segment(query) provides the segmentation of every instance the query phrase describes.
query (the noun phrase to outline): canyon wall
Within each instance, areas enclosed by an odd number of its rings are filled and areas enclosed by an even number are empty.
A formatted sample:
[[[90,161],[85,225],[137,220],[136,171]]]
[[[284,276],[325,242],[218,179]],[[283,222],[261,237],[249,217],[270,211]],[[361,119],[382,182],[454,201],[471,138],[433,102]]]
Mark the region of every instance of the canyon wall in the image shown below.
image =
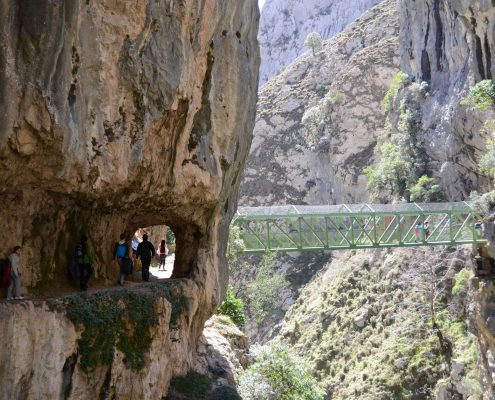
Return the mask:
[[[80,374],[80,351],[76,351],[75,340],[86,332],[83,326],[68,322],[64,311],[57,312],[35,301],[1,306],[4,347],[16,350],[2,355],[1,381],[8,398],[95,398],[102,387],[114,387],[99,398],[158,398],[165,395],[171,375],[187,369],[204,324],[224,295],[227,278],[225,255],[230,220],[236,206],[239,175],[250,147],[258,83],[259,53],[257,38],[259,13],[256,1],[226,2],[221,0],[116,2],[73,1],[57,2],[46,0],[34,2],[5,0],[0,3],[0,110],[0,178],[1,182],[0,237],[2,256],[6,256],[14,245],[22,245],[21,279],[24,292],[31,296],[38,292],[67,289],[66,266],[82,233],[88,235],[96,279],[103,285],[116,281],[117,271],[110,267],[113,245],[122,231],[131,232],[142,226],[169,225],[178,238],[173,278],[181,278],[179,288],[189,300],[187,310],[182,310],[181,351],[170,345],[167,313],[156,298],[158,326],[154,325],[150,356],[139,374],[129,371],[126,362],[116,356],[111,369],[97,368],[88,375]],[[70,378],[74,384],[70,390],[61,383]],[[50,378],[45,371],[44,361],[50,362]],[[52,333],[58,339],[51,344]]]
[[[367,10],[380,2],[382,0],[355,0],[351,2],[340,0],[267,0],[264,4],[261,17],[259,38],[261,46],[262,61],[260,71],[260,85],[264,83],[279,73],[285,67],[289,65],[304,52],[304,40],[309,33],[316,31],[325,39],[335,36]]]
[[[367,200],[366,179],[361,170],[372,162],[373,150],[377,140],[384,132],[386,114],[382,104],[383,98],[399,68],[399,24],[395,1],[385,1],[367,12],[335,38],[325,43],[323,49],[313,57],[310,53],[300,57],[282,73],[261,87],[253,143],[242,182],[240,205],[322,204],[362,202]],[[317,132],[311,133],[302,122],[304,114],[315,106],[321,110],[321,121],[316,128]]]
[[[420,145],[425,149],[429,162],[430,169],[436,173],[447,198],[455,200],[465,200],[473,189],[482,192],[487,190],[489,182],[486,176],[481,174],[478,167],[479,160],[486,150],[485,144],[487,137],[483,133],[483,124],[487,118],[487,113],[470,109],[460,104],[468,89],[480,80],[493,78],[495,71],[493,56],[495,49],[495,8],[492,1],[487,0],[475,1],[456,1],[430,0],[419,2],[412,0],[400,0],[399,5],[401,24],[400,42],[401,46],[401,68],[417,82],[426,81],[431,91],[420,107],[421,119]]]
[[[59,279],[64,274],[66,262],[82,232],[88,234],[94,255],[97,276],[106,279],[109,275],[105,268],[110,258],[113,244],[121,231],[133,232],[136,227],[168,224],[178,236],[176,277],[208,274],[220,297],[226,274],[223,258],[227,229],[235,205],[239,174],[250,145],[256,98],[259,57],[256,37],[259,12],[254,1],[227,3],[213,0],[177,2],[84,2],[54,3],[49,0],[37,3],[5,1],[0,4],[0,14],[5,22],[1,27],[0,78],[0,170],[2,199],[0,240],[4,254],[17,243],[24,246],[22,284],[31,287]]]

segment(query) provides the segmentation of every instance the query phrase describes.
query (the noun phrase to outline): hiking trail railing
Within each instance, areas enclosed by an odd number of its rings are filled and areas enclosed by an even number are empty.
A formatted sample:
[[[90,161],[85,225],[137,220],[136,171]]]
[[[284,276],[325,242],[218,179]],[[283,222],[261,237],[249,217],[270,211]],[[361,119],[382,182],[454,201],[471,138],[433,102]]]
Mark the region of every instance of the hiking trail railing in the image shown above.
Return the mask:
[[[246,248],[238,253],[258,253],[270,251],[302,252],[328,250],[446,245],[473,244],[486,244],[478,217],[471,206],[465,202],[453,202],[451,203],[410,203],[371,205],[367,204],[357,205],[287,206],[261,207],[240,207],[233,221],[233,225],[239,227],[241,237]]]

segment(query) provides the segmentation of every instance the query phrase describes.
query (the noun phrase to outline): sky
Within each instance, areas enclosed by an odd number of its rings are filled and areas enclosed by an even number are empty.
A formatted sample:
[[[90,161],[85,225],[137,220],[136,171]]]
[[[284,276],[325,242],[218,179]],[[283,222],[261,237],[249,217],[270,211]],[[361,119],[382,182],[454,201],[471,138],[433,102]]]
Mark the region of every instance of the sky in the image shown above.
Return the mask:
[[[265,2],[265,0],[258,0],[259,6],[260,10]]]

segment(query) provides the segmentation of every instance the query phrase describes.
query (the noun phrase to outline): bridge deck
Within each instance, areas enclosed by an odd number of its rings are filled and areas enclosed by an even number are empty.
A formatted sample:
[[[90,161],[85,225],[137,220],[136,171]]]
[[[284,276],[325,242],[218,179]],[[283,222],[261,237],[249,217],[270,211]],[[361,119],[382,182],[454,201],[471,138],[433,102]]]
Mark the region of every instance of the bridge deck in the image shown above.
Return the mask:
[[[412,203],[369,205],[282,206],[268,207],[240,207],[232,224],[239,227],[246,249],[240,253],[258,253],[267,251],[312,251],[369,248],[403,247],[487,243],[482,234],[482,227],[472,207],[465,202],[453,203]]]

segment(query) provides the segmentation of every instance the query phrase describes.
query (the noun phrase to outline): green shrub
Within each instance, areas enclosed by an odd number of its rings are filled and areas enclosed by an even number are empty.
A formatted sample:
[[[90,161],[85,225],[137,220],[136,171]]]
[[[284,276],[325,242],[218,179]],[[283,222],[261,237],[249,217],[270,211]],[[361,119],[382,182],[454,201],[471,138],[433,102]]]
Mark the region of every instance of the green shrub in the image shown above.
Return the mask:
[[[471,107],[481,111],[489,110],[495,107],[495,86],[492,80],[484,80],[474,85],[470,90],[468,94],[465,98],[461,100],[461,104],[465,106]]]
[[[399,71],[394,78],[391,86],[385,95],[383,103],[386,111],[390,112],[392,108],[393,102],[396,96],[399,91],[405,84],[409,82],[409,78],[407,74],[403,71]]]
[[[310,370],[307,364],[300,358],[293,354],[287,346],[279,342],[273,342],[272,344],[264,346],[252,346],[252,352],[255,358],[254,364],[246,370],[241,379],[239,392],[244,400],[266,400],[270,399],[291,400],[318,400],[323,399],[325,392],[319,387],[315,378],[310,374]]]
[[[229,267],[233,267],[237,260],[237,252],[245,250],[245,244],[241,237],[241,232],[240,227],[232,225],[231,224],[229,232],[229,240],[227,250],[227,260]]]
[[[166,236],[166,240],[167,244],[172,244],[172,245],[176,243],[176,240],[174,232],[169,228],[167,230]]]
[[[310,133],[314,134],[316,130],[322,121],[323,119],[322,113],[320,105],[317,105],[308,109],[307,109],[303,115],[301,122],[307,129]]]
[[[495,143],[493,139],[489,139],[486,145],[487,151],[480,160],[479,165],[480,170],[485,174],[493,177],[495,173]]]
[[[227,290],[225,301],[222,304],[217,311],[218,314],[223,315],[230,317],[235,324],[240,328],[244,327],[246,322],[244,306],[242,299],[236,297],[231,286],[229,286]]]
[[[495,208],[495,190],[481,195],[478,192],[474,191],[470,195],[470,203],[473,208],[474,212],[481,218],[486,217],[492,213]]]
[[[465,288],[469,279],[471,275],[471,270],[465,268],[455,275],[455,284],[452,289],[452,294],[455,295],[460,292],[463,288]]]
[[[387,190],[395,194],[402,195],[407,186],[407,182],[410,175],[411,167],[410,163],[401,154],[397,145],[390,143],[385,143],[377,146],[379,161],[375,166],[366,167],[363,171],[368,179],[367,187],[372,193],[372,197],[378,197],[382,191]]]
[[[418,180],[410,189],[411,201],[418,202],[437,202],[442,200],[442,193],[439,186],[436,183],[435,179],[422,175]]]
[[[181,311],[187,304],[187,300],[180,291],[180,287],[172,283],[148,285],[141,290],[135,291],[120,289],[110,289],[91,294],[75,295],[64,297],[50,305],[57,308],[65,308],[68,318],[77,326],[84,329],[78,341],[78,348],[81,368],[86,373],[90,372],[100,365],[112,365],[116,348],[124,354],[124,363],[134,371],[140,371],[144,366],[144,357],[148,350],[152,340],[152,332],[151,328],[157,324],[155,305],[158,298],[165,298],[170,301],[172,308],[170,324],[170,329],[178,329],[178,321]]]

